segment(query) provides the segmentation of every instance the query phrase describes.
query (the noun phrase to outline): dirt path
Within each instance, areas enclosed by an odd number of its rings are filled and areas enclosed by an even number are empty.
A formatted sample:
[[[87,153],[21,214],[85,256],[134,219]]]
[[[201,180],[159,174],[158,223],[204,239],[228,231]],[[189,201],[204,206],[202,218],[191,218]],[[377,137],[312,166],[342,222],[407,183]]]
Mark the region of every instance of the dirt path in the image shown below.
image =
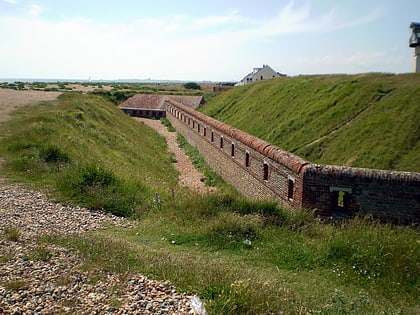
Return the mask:
[[[205,185],[202,180],[203,174],[198,171],[193,165],[190,159],[178,145],[176,139],[177,135],[176,132],[169,132],[166,127],[159,120],[155,120],[144,118],[134,118],[138,121],[147,125],[155,130],[160,134],[166,138],[169,151],[174,153],[177,163],[173,163],[175,167],[179,173],[179,181],[180,185],[187,187],[195,191],[202,193],[206,193],[215,191],[215,187],[210,187]]]

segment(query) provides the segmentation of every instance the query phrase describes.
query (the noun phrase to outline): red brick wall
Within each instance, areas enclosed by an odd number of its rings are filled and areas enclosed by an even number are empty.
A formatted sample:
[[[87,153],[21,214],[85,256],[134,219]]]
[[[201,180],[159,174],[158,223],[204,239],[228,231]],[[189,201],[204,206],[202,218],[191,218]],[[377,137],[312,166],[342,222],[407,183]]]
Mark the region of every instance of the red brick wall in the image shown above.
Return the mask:
[[[334,198],[334,192],[340,191],[344,192],[347,196],[345,211],[349,214],[370,214],[374,217],[386,220],[399,221],[403,223],[412,222],[420,222],[420,174],[411,172],[400,172],[368,169],[323,165],[312,165],[305,168],[304,175],[304,196],[303,205],[312,208],[319,209],[320,214],[325,215],[330,215],[336,210],[337,202]]]
[[[243,194],[254,199],[275,199],[285,204],[297,207],[302,206],[302,183],[301,168],[308,162],[259,139],[215,120],[200,113],[192,110],[178,103],[167,102],[167,116],[174,128],[184,136],[188,142],[197,148],[209,165],[228,182],[234,186]],[[289,192],[289,180],[293,181],[293,192]],[[264,165],[267,165],[267,179],[264,179]],[[278,163],[282,158],[288,163]],[[246,159],[247,153],[249,157],[247,166]]]
[[[322,216],[340,215],[347,216],[358,214],[371,214],[377,218],[405,222],[420,222],[420,173],[386,171],[312,164],[301,158],[264,141],[173,101],[166,101],[167,117],[176,130],[182,134],[188,142],[197,148],[210,166],[228,182],[237,188],[244,195],[254,199],[274,199],[296,208],[303,207],[314,209]]]

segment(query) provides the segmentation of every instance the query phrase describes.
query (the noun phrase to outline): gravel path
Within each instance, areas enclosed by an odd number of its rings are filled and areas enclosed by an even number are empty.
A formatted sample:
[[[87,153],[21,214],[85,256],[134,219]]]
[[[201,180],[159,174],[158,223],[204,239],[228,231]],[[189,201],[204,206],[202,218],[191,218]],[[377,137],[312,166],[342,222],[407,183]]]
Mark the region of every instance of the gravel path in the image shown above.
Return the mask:
[[[205,314],[204,310],[192,310],[197,304],[196,297],[178,293],[169,282],[152,280],[141,274],[125,274],[109,273],[99,270],[85,270],[82,258],[74,251],[50,244],[40,244],[35,241],[39,236],[57,234],[73,235],[101,228],[106,224],[122,226],[130,226],[130,222],[112,215],[93,211],[79,207],[69,207],[49,201],[44,194],[26,189],[2,179],[0,173],[0,314],[30,315],[57,314],[173,314]],[[10,117],[9,113],[18,106],[28,105],[43,100],[55,99],[59,93],[4,90],[0,90],[0,123]],[[187,166],[188,161],[175,152],[180,174],[180,183],[200,192],[210,191],[201,181],[201,174],[195,171],[193,180],[187,171],[195,170],[193,166]],[[174,138],[167,143],[171,150],[180,151]],[[161,129],[162,124],[156,120],[155,129]],[[175,132],[168,135],[176,137]]]
[[[177,132],[169,132],[166,126],[161,123],[160,120],[156,120],[144,118],[134,118],[138,121],[143,123],[157,131],[160,134],[166,138],[168,147],[168,151],[174,153],[177,162],[173,164],[179,173],[179,184],[183,186],[188,187],[193,190],[202,193],[207,193],[215,191],[215,188],[213,187],[206,186],[203,181],[203,174],[198,171],[193,165],[189,157],[185,153],[178,145],[176,140],[177,136]]]

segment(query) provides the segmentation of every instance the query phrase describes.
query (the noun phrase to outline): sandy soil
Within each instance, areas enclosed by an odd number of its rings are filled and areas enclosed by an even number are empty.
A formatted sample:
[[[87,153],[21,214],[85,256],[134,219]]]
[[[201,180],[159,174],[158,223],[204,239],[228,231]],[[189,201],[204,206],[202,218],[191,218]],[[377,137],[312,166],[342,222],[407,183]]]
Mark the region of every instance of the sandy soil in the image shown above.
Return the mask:
[[[38,103],[42,101],[47,101],[56,99],[61,93],[61,92],[30,91],[19,91],[11,89],[0,89],[0,123],[10,118],[10,113],[15,110],[19,107]]]

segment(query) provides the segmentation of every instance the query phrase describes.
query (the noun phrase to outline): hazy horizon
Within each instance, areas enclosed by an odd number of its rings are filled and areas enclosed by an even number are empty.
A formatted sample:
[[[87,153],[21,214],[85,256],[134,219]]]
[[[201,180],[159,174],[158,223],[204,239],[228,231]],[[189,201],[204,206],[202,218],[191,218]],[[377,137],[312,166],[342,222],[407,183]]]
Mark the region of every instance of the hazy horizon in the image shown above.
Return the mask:
[[[169,0],[141,1],[128,0],[114,1],[93,0],[89,1],[23,0],[0,0],[0,78],[61,78],[65,80],[148,80],[162,80],[233,82],[239,81],[256,67],[268,64],[276,71],[292,76],[310,74],[349,74],[373,72],[407,73],[413,70],[413,49],[408,47],[411,22],[420,20],[420,16],[416,13],[417,0],[353,0],[349,1],[323,0],[229,0],[198,1],[188,0],[173,1]]]

